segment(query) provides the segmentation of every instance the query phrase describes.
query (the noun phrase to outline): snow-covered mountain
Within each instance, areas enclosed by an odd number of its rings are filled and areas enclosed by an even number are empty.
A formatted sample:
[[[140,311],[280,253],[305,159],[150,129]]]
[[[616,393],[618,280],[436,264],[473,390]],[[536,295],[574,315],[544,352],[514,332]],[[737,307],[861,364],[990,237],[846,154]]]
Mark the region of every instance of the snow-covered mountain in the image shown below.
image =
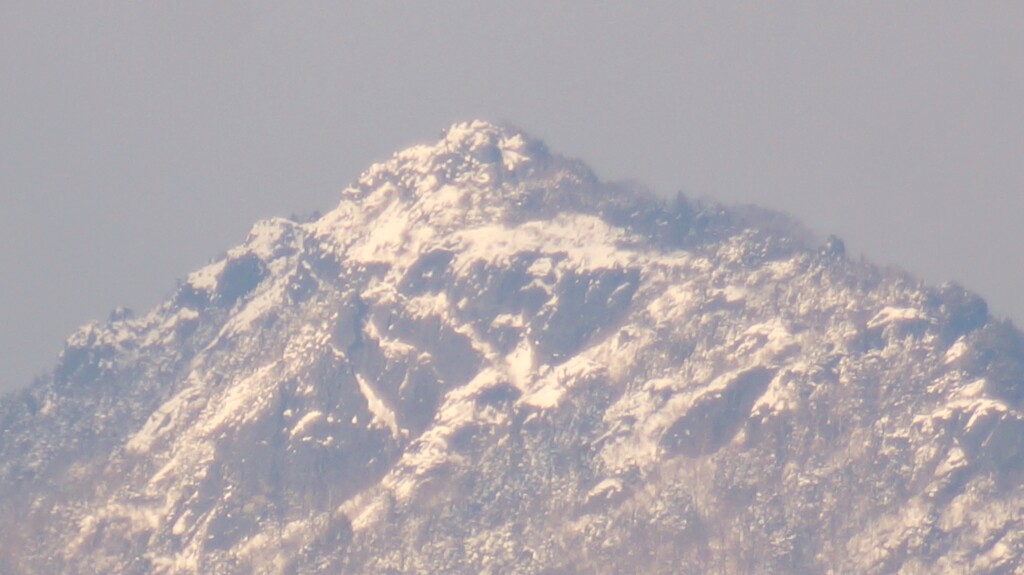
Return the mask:
[[[70,336],[53,374],[0,403],[0,573],[164,574],[459,573],[1024,573],[1024,336],[988,315],[984,302],[954,285],[929,287],[903,274],[848,259],[836,238],[818,245],[799,226],[769,212],[660,200],[629,188],[601,183],[583,164],[551,154],[541,143],[513,129],[474,121],[453,126],[439,143],[409,149],[370,169],[343,194],[338,208],[309,223],[277,219],[257,223],[244,243],[182,281],[173,298],[140,317],[123,310]]]

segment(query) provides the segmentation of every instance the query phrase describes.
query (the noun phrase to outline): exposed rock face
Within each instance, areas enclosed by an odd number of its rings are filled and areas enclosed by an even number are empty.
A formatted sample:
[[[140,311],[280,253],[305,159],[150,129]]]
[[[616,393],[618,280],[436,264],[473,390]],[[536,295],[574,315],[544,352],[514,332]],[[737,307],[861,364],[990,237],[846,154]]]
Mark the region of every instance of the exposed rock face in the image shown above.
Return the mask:
[[[550,154],[542,144],[517,131],[478,122],[453,126],[439,144],[409,149],[368,170],[343,196],[339,206],[313,223],[266,220],[223,259],[188,276],[172,299],[141,317],[120,311],[70,337],[53,375],[0,405],[0,573],[208,574],[223,573],[1007,573],[1024,571],[1024,453],[1024,340],[1018,330],[989,318],[984,302],[955,286],[927,287],[907,277],[848,260],[838,238],[816,246],[795,226],[758,212],[659,201],[632,190],[600,183],[582,164]]]

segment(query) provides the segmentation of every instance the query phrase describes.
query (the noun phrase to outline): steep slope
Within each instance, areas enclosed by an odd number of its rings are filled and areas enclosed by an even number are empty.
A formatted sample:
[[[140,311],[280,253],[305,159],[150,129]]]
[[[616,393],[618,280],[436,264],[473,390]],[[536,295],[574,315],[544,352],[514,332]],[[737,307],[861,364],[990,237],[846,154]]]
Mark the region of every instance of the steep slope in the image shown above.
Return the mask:
[[[1024,339],[1013,327],[989,318],[984,302],[953,285],[931,288],[903,275],[848,260],[837,240],[814,246],[795,225],[771,214],[656,200],[630,189],[603,184],[582,164],[550,154],[542,144],[515,130],[477,122],[453,126],[436,145],[411,148],[370,169],[344,193],[338,207],[315,222],[260,221],[243,244],[183,281],[171,300],[139,318],[123,310],[72,335],[53,374],[0,406],[0,572],[21,573],[824,573],[1009,573],[1024,570],[1024,492],[1021,488],[1024,386]]]

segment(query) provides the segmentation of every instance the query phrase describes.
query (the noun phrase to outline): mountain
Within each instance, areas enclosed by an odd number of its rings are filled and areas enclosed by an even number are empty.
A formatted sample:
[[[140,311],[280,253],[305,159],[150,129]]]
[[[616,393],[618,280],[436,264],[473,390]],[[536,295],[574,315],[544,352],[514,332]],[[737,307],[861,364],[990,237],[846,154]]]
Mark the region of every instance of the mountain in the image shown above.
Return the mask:
[[[550,153],[542,143],[512,128],[474,122],[452,126],[435,145],[413,147],[371,168],[342,193],[338,208],[311,222],[274,219],[257,223],[242,245],[184,279],[170,299],[142,316],[120,309],[71,335],[52,374],[0,402],[0,573],[22,574],[619,573],[1014,573],[1024,572],[1024,335],[989,315],[984,301],[953,284],[930,287],[898,271],[850,260],[837,238],[818,243],[798,225],[768,211],[656,198],[630,187],[602,183],[582,163]]]

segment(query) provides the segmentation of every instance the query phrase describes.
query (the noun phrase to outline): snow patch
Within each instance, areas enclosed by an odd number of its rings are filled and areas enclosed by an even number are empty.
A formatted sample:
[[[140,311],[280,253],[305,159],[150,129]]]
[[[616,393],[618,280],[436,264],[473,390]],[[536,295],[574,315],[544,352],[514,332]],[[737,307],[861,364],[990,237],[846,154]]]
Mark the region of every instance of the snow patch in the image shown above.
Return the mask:
[[[513,171],[522,165],[528,163],[530,159],[526,151],[527,144],[524,138],[519,133],[511,137],[502,139],[498,144],[498,148],[501,153],[503,165],[506,170]]]
[[[958,446],[954,446],[949,450],[947,458],[942,461],[936,468],[934,473],[935,477],[940,478],[950,473],[967,465],[967,458],[965,452]]]
[[[577,385],[607,372],[604,365],[585,356],[576,356],[563,364],[553,368],[539,370],[542,376],[531,381],[527,381],[520,399],[520,403],[543,409],[549,409],[558,405],[568,390]]]
[[[373,416],[372,422],[377,425],[381,425],[389,429],[393,437],[397,439],[403,436],[405,430],[400,430],[395,413],[387,404],[370,383],[365,380],[362,376],[357,374],[355,378],[362,394],[367,401],[368,408]]]
[[[213,291],[217,289],[219,279],[227,260],[222,260],[203,267],[187,276],[186,283],[194,289],[204,291]]]
[[[320,421],[325,419],[324,413],[317,410],[313,410],[303,416],[293,427],[290,433],[292,439],[304,437],[308,429]]]
[[[969,348],[963,337],[961,337],[948,349],[944,357],[944,361],[947,365],[955,362],[966,354]]]
[[[893,324],[927,321],[930,319],[923,311],[915,308],[902,308],[889,306],[884,308],[875,315],[867,324],[868,329],[874,329],[888,325]]]
[[[591,501],[599,499],[608,499],[615,496],[623,490],[623,483],[621,479],[617,478],[606,478],[593,487],[586,495],[586,500]]]

